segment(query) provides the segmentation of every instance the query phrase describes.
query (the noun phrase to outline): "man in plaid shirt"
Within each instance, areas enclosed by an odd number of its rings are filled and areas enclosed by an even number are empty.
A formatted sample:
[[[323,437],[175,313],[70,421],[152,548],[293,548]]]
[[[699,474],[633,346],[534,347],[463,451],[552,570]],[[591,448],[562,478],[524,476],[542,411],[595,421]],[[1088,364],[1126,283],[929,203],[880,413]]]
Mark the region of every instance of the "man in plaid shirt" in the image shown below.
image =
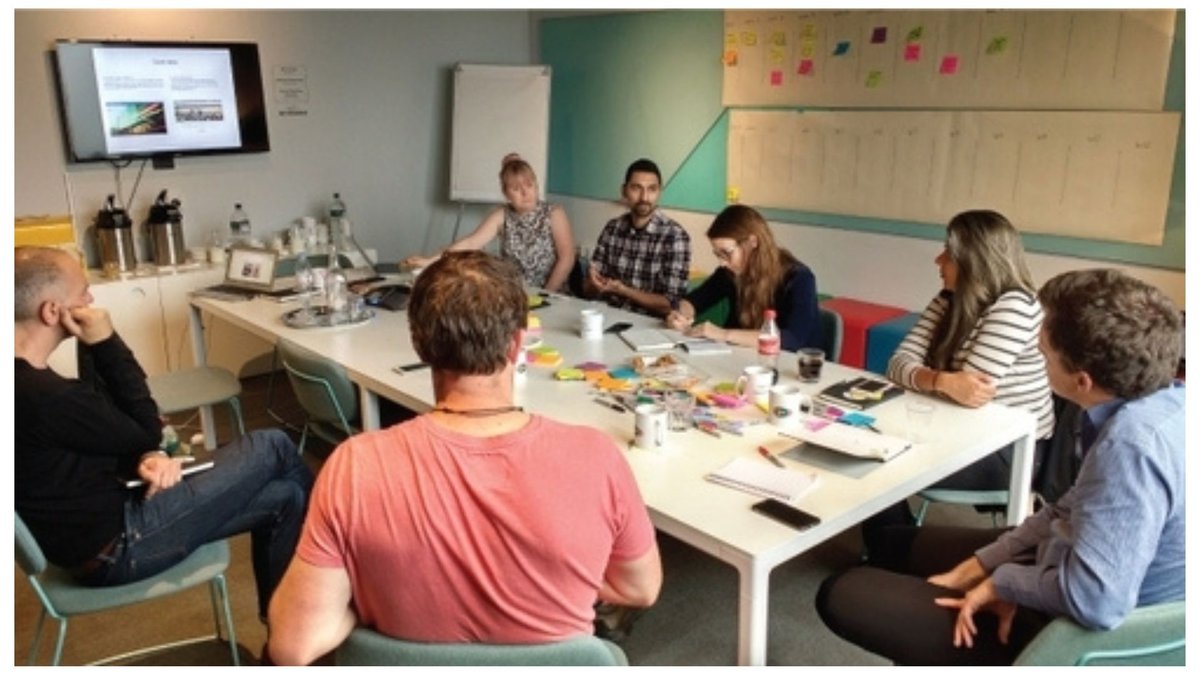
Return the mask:
[[[602,297],[611,305],[656,316],[664,317],[677,306],[686,291],[691,257],[690,239],[686,229],[656,209],[661,187],[661,175],[656,164],[648,159],[639,159],[628,167],[622,189],[623,199],[630,206],[630,211],[607,223],[600,235],[591,259],[583,291],[587,297]]]

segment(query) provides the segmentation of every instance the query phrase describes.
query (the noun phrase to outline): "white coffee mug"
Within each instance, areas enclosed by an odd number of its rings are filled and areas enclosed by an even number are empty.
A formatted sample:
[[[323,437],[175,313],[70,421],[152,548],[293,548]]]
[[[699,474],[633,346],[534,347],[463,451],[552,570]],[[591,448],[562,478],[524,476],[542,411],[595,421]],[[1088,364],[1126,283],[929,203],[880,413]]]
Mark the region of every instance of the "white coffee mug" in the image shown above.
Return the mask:
[[[797,385],[789,384],[781,384],[771,387],[769,394],[769,416],[771,423],[780,426],[787,426],[794,425],[799,419],[801,409],[806,406],[808,398]]]
[[[209,248],[208,255],[209,261],[214,264],[218,264],[223,265],[226,260],[226,252],[224,248],[220,246],[213,246]]]
[[[580,313],[580,334],[582,339],[589,340],[594,340],[601,339],[603,335],[603,313],[597,309],[583,309]]]
[[[662,449],[666,442],[668,426],[668,412],[663,406],[651,403],[638,405],[635,409],[635,429],[634,442],[637,447],[649,450]]]
[[[740,397],[757,404],[767,404],[769,395],[769,391],[774,382],[776,374],[774,369],[761,366],[748,366],[743,369],[743,373],[736,382],[736,391]]]

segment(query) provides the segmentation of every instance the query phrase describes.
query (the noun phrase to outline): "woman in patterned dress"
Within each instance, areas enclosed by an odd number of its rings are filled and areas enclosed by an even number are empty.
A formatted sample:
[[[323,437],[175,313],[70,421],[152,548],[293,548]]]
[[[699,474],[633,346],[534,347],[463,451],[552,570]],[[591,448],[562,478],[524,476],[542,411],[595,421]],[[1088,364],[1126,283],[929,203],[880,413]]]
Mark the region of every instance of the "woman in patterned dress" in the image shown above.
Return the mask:
[[[448,246],[445,251],[482,249],[499,236],[501,256],[511,260],[517,265],[527,286],[558,292],[563,289],[575,261],[574,243],[569,220],[561,206],[549,204],[539,198],[537,179],[532,167],[515,152],[503,158],[500,174],[501,187],[508,203],[492,210],[472,233]],[[439,254],[430,257],[414,256],[405,259],[404,264],[410,267],[425,267],[437,259]]]

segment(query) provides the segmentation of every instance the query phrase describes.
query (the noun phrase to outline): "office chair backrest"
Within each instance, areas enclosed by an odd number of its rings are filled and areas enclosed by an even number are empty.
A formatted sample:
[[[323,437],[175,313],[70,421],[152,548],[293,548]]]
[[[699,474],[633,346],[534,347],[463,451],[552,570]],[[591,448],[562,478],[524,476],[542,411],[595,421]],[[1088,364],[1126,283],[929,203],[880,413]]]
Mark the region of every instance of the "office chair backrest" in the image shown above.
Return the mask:
[[[297,400],[311,418],[321,422],[347,427],[358,411],[358,400],[354,385],[343,367],[329,359],[285,340],[278,342],[280,358],[287,371]]]
[[[1043,628],[1018,657],[1014,665],[1185,665],[1185,601],[1179,601],[1135,608],[1118,627],[1107,631],[1086,629],[1068,618],[1059,617]]]
[[[499,645],[472,643],[415,643],[388,637],[369,629],[360,627],[355,629],[343,644],[336,649],[335,665],[485,666],[627,666],[628,662],[622,650],[615,644],[590,635],[581,636],[558,642],[533,645]]]
[[[15,557],[22,570],[28,575],[36,576],[44,572],[47,566],[47,561],[39,545],[18,512],[15,516]]]
[[[843,336],[843,323],[840,315],[835,311],[820,307],[819,311],[823,342],[822,347],[825,353],[826,360],[832,362],[838,362],[841,355]]]

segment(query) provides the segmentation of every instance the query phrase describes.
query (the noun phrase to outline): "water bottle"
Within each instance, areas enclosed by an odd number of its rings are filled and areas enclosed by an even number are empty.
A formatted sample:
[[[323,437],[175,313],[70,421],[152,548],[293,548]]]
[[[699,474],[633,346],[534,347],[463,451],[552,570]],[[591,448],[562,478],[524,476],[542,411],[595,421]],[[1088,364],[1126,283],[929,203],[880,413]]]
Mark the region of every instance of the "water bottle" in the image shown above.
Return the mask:
[[[329,240],[332,245],[347,251],[351,249],[349,221],[346,217],[346,206],[339,193],[335,192],[329,207]]]
[[[329,257],[325,281],[326,303],[330,312],[330,323],[337,324],[348,322],[349,299],[349,291],[347,278],[341,267],[336,246],[331,245],[329,249]]]
[[[330,221],[332,222],[336,219],[339,219],[345,217],[346,211],[346,206],[344,202],[340,197],[340,193],[336,192],[333,195],[333,200],[330,205],[329,212]]]
[[[235,245],[245,245],[250,243],[252,237],[250,220],[248,215],[243,208],[241,203],[235,203],[235,208],[231,214],[229,223],[230,233],[230,241]]]
[[[757,346],[758,354],[758,365],[773,369],[778,373],[778,359],[781,346],[781,336],[775,319],[776,315],[775,310],[767,308],[764,312],[764,320],[758,336]]]

